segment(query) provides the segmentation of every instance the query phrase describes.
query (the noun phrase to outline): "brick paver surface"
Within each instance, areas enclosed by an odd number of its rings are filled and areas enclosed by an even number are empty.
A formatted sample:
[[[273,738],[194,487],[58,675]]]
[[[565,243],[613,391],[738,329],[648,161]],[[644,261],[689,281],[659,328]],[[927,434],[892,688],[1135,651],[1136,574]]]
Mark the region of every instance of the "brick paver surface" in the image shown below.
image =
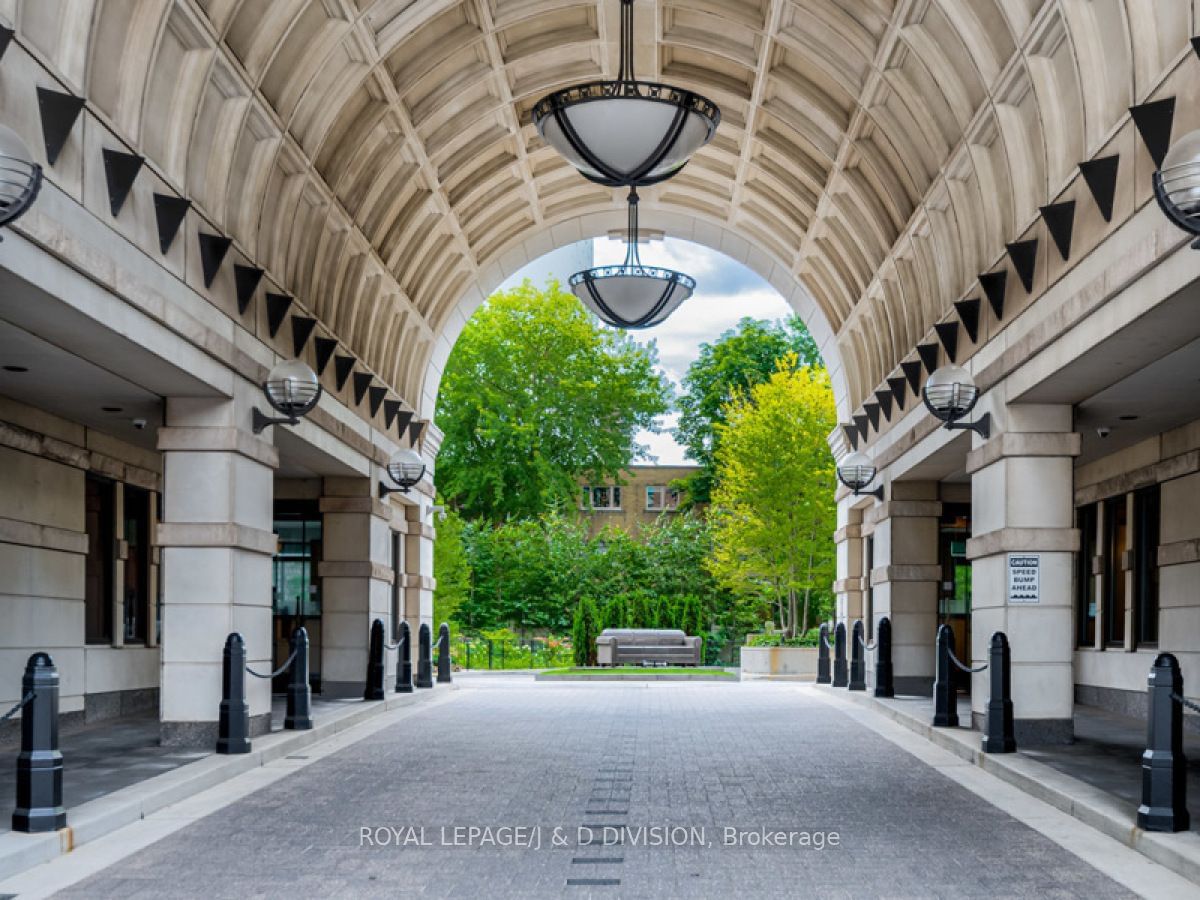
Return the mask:
[[[988,804],[853,720],[791,686],[775,684],[537,684],[521,678],[463,679],[459,695],[338,752],[160,841],[70,890],[78,897],[521,897],[1125,897],[1126,891],[1056,844]],[[453,827],[540,827],[541,847],[499,847]],[[750,846],[762,829],[794,833],[789,846]],[[666,846],[646,846],[665,830],[637,832],[640,827],[680,826]],[[730,827],[746,835],[739,847],[724,844]],[[593,842],[579,845],[579,826],[593,826]],[[556,826],[568,839],[566,846],[550,847]]]

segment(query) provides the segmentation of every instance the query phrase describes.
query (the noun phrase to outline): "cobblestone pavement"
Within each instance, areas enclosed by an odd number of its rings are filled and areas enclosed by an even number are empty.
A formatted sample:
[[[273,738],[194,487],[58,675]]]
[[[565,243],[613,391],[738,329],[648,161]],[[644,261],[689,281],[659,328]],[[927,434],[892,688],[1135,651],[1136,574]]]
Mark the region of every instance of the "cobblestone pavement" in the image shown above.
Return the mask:
[[[276,782],[74,886],[66,895],[86,898],[421,897],[978,897],[1129,897],[1124,889],[1049,839],[1001,812],[872,731],[794,686],[774,684],[536,684],[526,678],[471,679],[453,700],[400,722]],[[499,847],[475,837],[473,846],[444,846],[443,841],[472,840],[453,826],[540,826],[541,848]],[[639,826],[681,826],[667,847],[645,845],[659,831],[637,832]],[[761,830],[793,832],[792,846],[762,846]],[[549,847],[555,826],[571,837],[566,847]],[[726,828],[742,833],[741,846],[725,846]],[[578,843],[579,826],[592,826],[592,843]],[[622,843],[605,842],[625,825]]]

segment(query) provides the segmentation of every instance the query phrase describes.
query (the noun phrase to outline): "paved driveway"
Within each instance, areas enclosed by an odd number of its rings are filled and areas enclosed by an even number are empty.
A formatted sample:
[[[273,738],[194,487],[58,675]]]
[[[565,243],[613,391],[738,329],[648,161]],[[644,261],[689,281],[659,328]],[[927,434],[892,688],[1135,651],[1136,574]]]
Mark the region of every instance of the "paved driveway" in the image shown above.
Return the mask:
[[[807,690],[779,684],[536,684],[525,677],[463,678],[458,696],[326,757],[175,833],[73,887],[67,895],[91,898],[409,897],[1026,897],[1124,897],[1129,892],[1046,837],[1005,814]],[[552,847],[556,827],[566,844]]]

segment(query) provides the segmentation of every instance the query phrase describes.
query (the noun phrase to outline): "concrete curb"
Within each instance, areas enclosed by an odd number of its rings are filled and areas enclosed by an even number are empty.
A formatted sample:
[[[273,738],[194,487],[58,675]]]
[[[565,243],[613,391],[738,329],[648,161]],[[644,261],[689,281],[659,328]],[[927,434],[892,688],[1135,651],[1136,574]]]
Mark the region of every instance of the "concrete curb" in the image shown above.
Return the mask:
[[[580,675],[559,675],[539,674],[533,679],[538,682],[589,682],[612,681],[706,681],[710,682],[737,683],[740,679],[737,675],[695,674],[664,674],[658,675],[646,673],[638,674],[614,674]]]
[[[306,731],[281,731],[254,738],[251,753],[234,756],[211,755],[68,810],[68,826],[54,833],[28,834],[9,832],[0,835],[0,882],[70,852],[78,847],[246,772],[328,739],[392,710],[423,703],[437,696],[444,696],[444,691],[423,690],[408,694],[395,694],[382,701],[347,704],[346,709],[330,713],[315,721],[313,729]]]
[[[940,747],[1127,846],[1184,878],[1200,884],[1200,833],[1193,831],[1170,834],[1147,832],[1136,826],[1136,809],[1108,793],[1021,754],[984,754],[979,746],[980,732],[964,728],[936,728],[926,720],[866,694],[826,688],[820,692],[833,698],[847,700],[866,707],[907,728]]]

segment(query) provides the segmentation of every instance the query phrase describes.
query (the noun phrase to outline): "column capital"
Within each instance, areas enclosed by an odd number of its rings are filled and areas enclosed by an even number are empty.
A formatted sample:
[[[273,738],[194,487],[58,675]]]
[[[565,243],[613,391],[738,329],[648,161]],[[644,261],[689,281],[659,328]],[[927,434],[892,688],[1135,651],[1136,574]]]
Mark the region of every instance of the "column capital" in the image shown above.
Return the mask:
[[[854,523],[842,527],[834,532],[834,542],[840,544],[852,539],[857,539],[862,537],[862,525],[859,523]]]
[[[277,536],[273,532],[235,523],[222,522],[206,523],[180,522],[159,522],[154,543],[162,547],[219,548],[238,549],[262,555],[272,556],[276,553],[278,542]]]
[[[319,511],[323,513],[358,513],[369,514],[386,521],[391,522],[393,517],[393,507],[386,502],[373,497],[361,496],[322,496],[319,500]]]
[[[891,582],[940,582],[942,575],[942,566],[935,564],[898,564],[878,567],[872,570],[870,574],[870,584],[874,586]]]
[[[279,462],[278,450],[271,444],[244,430],[231,426],[165,426],[157,430],[157,449],[161,451],[194,452],[222,452],[238,454],[273,469],[278,468]]]
[[[1004,432],[967,453],[966,474],[973,474],[1005,458],[1020,457],[1077,457],[1081,451],[1081,435],[1076,432]]]
[[[1005,527],[967,539],[967,558],[973,560],[1010,552],[1077,552],[1080,548],[1080,531],[1075,528],[1053,528]]]
[[[390,567],[382,563],[365,560],[352,560],[348,561],[334,560],[324,560],[318,563],[318,575],[322,578],[368,578],[391,584],[395,581],[395,575]]]
[[[928,500],[888,500],[877,504],[864,515],[866,522],[874,523],[891,518],[916,517],[940,517],[942,510],[942,505],[940,501]]]

